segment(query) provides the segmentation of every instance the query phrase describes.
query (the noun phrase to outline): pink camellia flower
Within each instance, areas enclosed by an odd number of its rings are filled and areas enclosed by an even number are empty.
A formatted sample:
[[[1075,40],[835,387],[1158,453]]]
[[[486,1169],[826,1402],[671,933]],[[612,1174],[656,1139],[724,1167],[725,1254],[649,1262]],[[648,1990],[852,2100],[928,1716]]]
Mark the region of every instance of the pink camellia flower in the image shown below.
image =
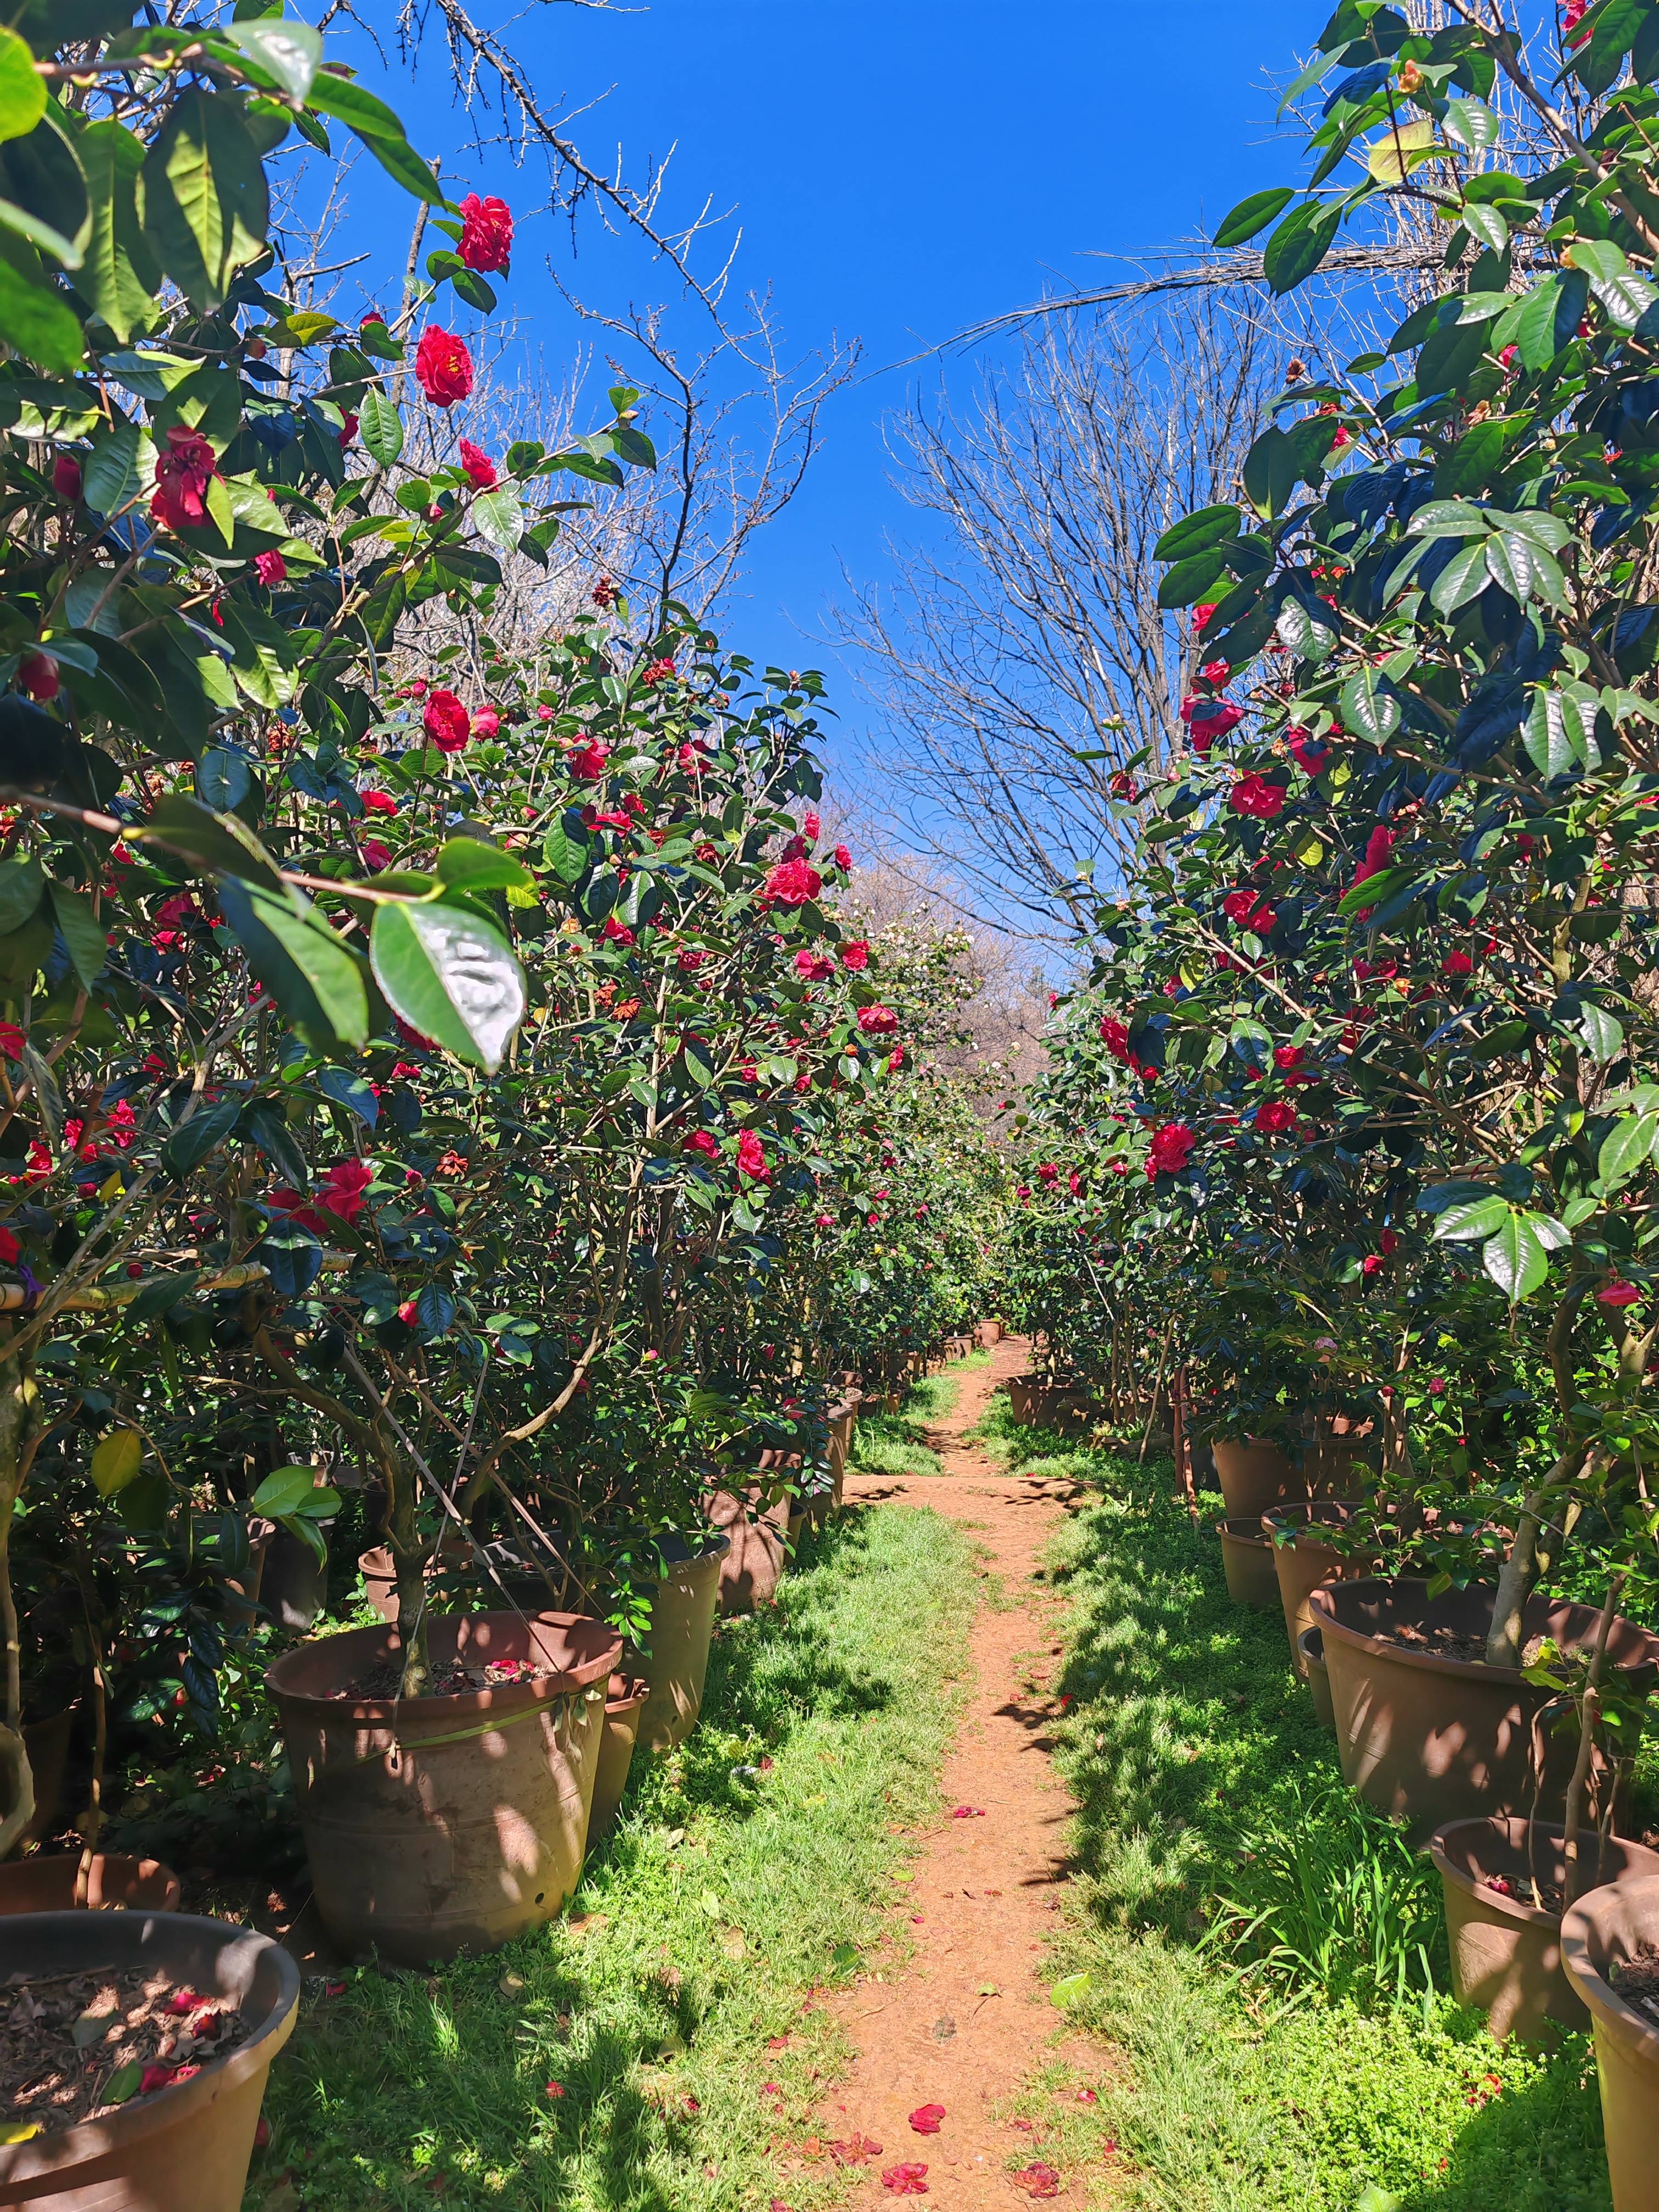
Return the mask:
[[[453,692],[441,688],[432,690],[424,703],[423,726],[434,746],[443,754],[454,756],[465,749],[471,732],[471,719],[463,702]]]
[[[15,1062],[21,1060],[25,1041],[24,1031],[13,1023],[0,1021],[0,1053]],[[147,1072],[156,1073],[164,1071],[166,1063],[162,1062],[158,1069],[151,1070],[147,1067]]]
[[[821,817],[817,810],[808,809],[804,816],[801,827],[801,834],[809,843],[815,842],[821,834]]]
[[[346,411],[343,416],[342,427],[338,434],[338,441],[343,448],[350,447],[358,434],[360,419],[357,414]]]
[[[1073,1168],[1068,1172],[1067,1185],[1070,1194],[1075,1198],[1082,1196],[1083,1186],[1082,1177],[1079,1170]]]
[[[595,781],[603,775],[609,749],[595,739],[580,747],[574,749],[569,757],[569,767],[574,776],[581,781]]]
[[[835,973],[834,960],[823,954],[804,950],[796,955],[794,963],[796,972],[804,978],[812,981],[823,981]]]
[[[1458,977],[1467,975],[1472,972],[1474,963],[1471,954],[1461,950],[1455,950],[1446,955],[1441,964],[1441,972],[1449,977]]]
[[[834,1217],[828,1213],[821,1212],[815,1217],[815,1226],[823,1230],[834,1226]]]
[[[471,719],[471,732],[473,736],[486,738],[493,738],[498,735],[501,726],[499,712],[492,706],[485,705],[474,712]]]
[[[468,193],[459,204],[463,222],[462,234],[456,250],[465,268],[480,274],[509,273],[514,220],[505,201],[495,196],[481,198],[477,193]]]
[[[433,324],[423,331],[416,349],[416,375],[422,392],[430,404],[444,410],[468,396],[473,386],[474,367],[465,344],[459,337]]]
[[[1231,664],[1225,659],[1218,659],[1204,664],[1199,671],[1200,677],[1205,682],[1213,686],[1224,685],[1231,672]]]
[[[780,862],[769,872],[760,895],[761,903],[799,907],[816,898],[823,889],[823,878],[806,860],[799,856]]]
[[[1165,1123],[1153,1132],[1149,1153],[1149,1173],[1153,1175],[1163,1172],[1176,1173],[1183,1170],[1196,1140],[1194,1132],[1183,1123]]]
[[[1234,782],[1229,795],[1229,805],[1233,811],[1245,816],[1265,820],[1273,819],[1284,807],[1286,794],[1284,787],[1269,782],[1258,774],[1248,774]]]
[[[285,559],[278,550],[270,550],[259,553],[254,556],[253,565],[259,581],[269,587],[287,580],[288,573]]]
[[[1370,1278],[1380,1273],[1385,1264],[1383,1258],[1379,1253],[1366,1255],[1362,1262],[1362,1273],[1365,1277]]]
[[[719,1143],[712,1133],[705,1130],[697,1130],[686,1139],[684,1149],[689,1152],[696,1152],[710,1158],[719,1158]]]
[[[199,525],[208,519],[205,501],[209,482],[218,471],[217,459],[209,441],[198,431],[175,425],[168,428],[167,450],[157,458],[155,487],[150,509],[151,516],[165,528],[174,531]]]
[[[602,933],[604,939],[626,949],[633,947],[636,942],[634,930],[620,922],[613,914],[605,920]]]
[[[1058,1182],[1059,1170],[1057,1164],[1046,1162],[1040,1164],[1038,1170],[1038,1180],[1045,1185],[1054,1185]]]
[[[1565,46],[1575,48],[1588,34],[1578,28],[1590,4],[1590,0],[1565,0],[1562,20],[1563,41]]]
[[[1282,1100],[1267,1100],[1258,1106],[1253,1116],[1253,1127],[1265,1133],[1278,1133],[1294,1129],[1297,1119],[1295,1109],[1288,1102]]]
[[[753,1130],[747,1130],[739,1135],[737,1158],[738,1170],[740,1175],[757,1181],[770,1181],[770,1173],[760,1139]]]
[[[859,1009],[857,1019],[860,1030],[867,1036],[890,1036],[898,1029],[898,1016],[893,1009],[881,1004]]]
[[[869,948],[867,941],[857,940],[843,944],[839,951],[842,966],[850,971],[861,973],[868,967]]]
[[[406,1326],[412,1328],[418,1324],[418,1311],[416,1301],[409,1300],[400,1304],[397,1309],[397,1319]]]
[[[677,672],[674,660],[670,657],[661,657],[650,661],[641,672],[640,680],[643,688],[653,688],[674,678]]]
[[[372,789],[359,793],[366,812],[371,815],[395,815],[398,811],[398,802],[391,794],[377,789]]]
[[[709,956],[705,950],[695,947],[685,947],[678,953],[676,966],[681,972],[694,973],[704,965]]]
[[[499,482],[499,474],[494,461],[473,441],[464,438],[459,441],[460,464],[470,483],[479,491],[494,489]]]
[[[82,484],[82,472],[80,464],[68,453],[58,453],[54,460],[52,472],[53,492],[60,498],[72,501],[80,499]]]
[[[393,857],[391,849],[381,841],[371,837],[359,840],[359,849],[366,866],[373,872],[378,872],[390,866]]]
[[[1191,623],[1194,636],[1200,635],[1217,611],[1217,603],[1200,603],[1192,608]]]
[[[1355,887],[1389,866],[1395,836],[1384,825],[1379,823],[1370,831],[1363,860],[1356,871],[1353,881]]]
[[[842,843],[834,848],[832,855],[836,866],[843,872],[850,872],[853,864],[853,859],[848,848]]]
[[[1628,1281],[1616,1278],[1595,1294],[1598,1302],[1609,1308],[1622,1309],[1639,1302],[1644,1294],[1638,1286]]]
[[[40,702],[48,702],[58,697],[61,686],[58,662],[53,656],[44,651],[33,650],[25,653],[19,663],[18,686],[29,696]]]

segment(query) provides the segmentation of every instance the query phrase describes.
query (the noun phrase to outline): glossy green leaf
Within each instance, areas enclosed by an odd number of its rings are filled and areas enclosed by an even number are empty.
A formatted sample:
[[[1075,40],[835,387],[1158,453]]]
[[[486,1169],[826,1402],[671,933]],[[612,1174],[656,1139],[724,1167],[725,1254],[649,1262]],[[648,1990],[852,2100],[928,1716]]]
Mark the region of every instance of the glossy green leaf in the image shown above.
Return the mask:
[[[235,96],[192,88],[179,93],[165,125],[144,160],[141,181],[144,234],[161,266],[198,307],[211,309],[222,305],[234,273],[264,252],[270,209],[260,148],[251,131],[245,106]]]
[[[94,915],[91,897],[52,880],[48,888],[55,921],[68,950],[73,968],[82,987],[89,990],[106,963],[109,937],[106,927]]]
[[[450,838],[441,849],[435,863],[435,875],[447,887],[475,890],[513,887],[523,888],[533,885],[534,877],[512,855],[479,840],[465,836]]]
[[[59,292],[42,274],[38,281],[23,272],[12,259],[0,255],[0,330],[8,346],[40,368],[62,374],[74,374],[83,366],[85,345],[81,323]],[[0,204],[0,222],[5,219],[5,208]]]
[[[1213,242],[1217,248],[1225,250],[1245,242],[1273,222],[1296,196],[1291,187],[1271,187],[1251,195],[1231,210],[1216,232]]]
[[[157,842],[174,859],[185,859],[202,871],[240,878],[281,891],[281,872],[252,832],[234,815],[215,813],[183,793],[167,794],[156,802],[147,822],[131,833],[136,839]]]
[[[321,58],[323,36],[314,27],[292,17],[271,16],[262,19],[231,22],[224,26],[220,34],[261,66],[284,90],[301,101],[307,100]]]
[[[1492,1236],[1508,1218],[1510,1208],[1504,1198],[1497,1194],[1449,1206],[1437,1218],[1433,1234],[1436,1242],[1482,1241]]]
[[[242,1101],[233,1094],[210,1105],[199,1103],[162,1145],[161,1158],[164,1167],[172,1175],[183,1176],[202,1163],[231,1134],[240,1117]]]
[[[421,1034],[431,1037],[456,1056],[494,1073],[523,1016],[527,999],[523,974],[510,946],[496,929],[469,911],[450,905],[398,902],[377,907],[371,935],[370,955],[374,977],[392,1009]]]
[[[220,878],[219,900],[231,928],[246,952],[251,969],[270,993],[282,1013],[316,1051],[328,1053],[344,1046],[362,1048],[368,1035],[368,1000],[360,963],[328,924],[294,893],[231,877]]]
[[[506,552],[515,550],[522,535],[524,518],[519,494],[511,486],[504,485],[475,496],[470,511],[476,528],[485,539]]]
[[[1659,1113],[1650,1112],[1620,1118],[1603,1140],[1597,1156],[1597,1172],[1601,1182],[1610,1188],[1624,1182],[1650,1158],[1659,1130]]]
[[[1432,604],[1442,614],[1449,615],[1485,590],[1489,580],[1486,543],[1479,542],[1460,551],[1436,580],[1429,592]]]
[[[137,1431],[127,1427],[108,1432],[94,1448],[88,1462],[92,1480],[100,1496],[106,1500],[114,1497],[141,1474],[143,1455],[143,1441]]]
[[[365,448],[380,467],[388,467],[398,459],[404,448],[404,433],[401,416],[396,405],[377,386],[370,386],[364,392],[359,405],[359,434]]]
[[[47,92],[46,81],[34,68],[34,58],[27,44],[13,29],[0,30],[0,141],[21,137],[33,131],[46,112]]]
[[[1541,1285],[1547,1275],[1547,1251],[1529,1217],[1511,1212],[1482,1248],[1482,1260],[1486,1273],[1513,1304],[1522,1302]]]

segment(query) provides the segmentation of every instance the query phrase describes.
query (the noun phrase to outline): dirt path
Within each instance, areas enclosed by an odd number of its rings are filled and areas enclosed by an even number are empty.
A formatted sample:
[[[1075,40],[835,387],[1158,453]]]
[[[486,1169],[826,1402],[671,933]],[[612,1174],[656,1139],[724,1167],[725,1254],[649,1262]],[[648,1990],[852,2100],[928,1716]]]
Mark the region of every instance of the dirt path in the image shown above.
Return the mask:
[[[848,1497],[869,1503],[902,1499],[926,1505],[960,1523],[985,1550],[1000,1585],[979,1609],[963,1667],[973,1689],[944,1773],[941,1812],[894,1915],[915,1945],[914,1959],[877,1980],[878,1966],[835,2005],[860,2055],[849,2077],[827,2098],[821,2118],[825,2137],[846,2142],[863,2135],[883,2147],[861,2166],[865,2187],[854,2201],[891,2202],[881,2174],[901,2163],[925,2164],[927,2191],[939,2212],[1007,2211],[1036,2194],[1080,2207],[1087,2193],[1081,2176],[1060,2173],[1057,2193],[1040,2171],[1023,2191],[1006,2162],[1031,2148],[1032,2136],[993,2113],[1043,2063],[1060,2056],[1098,2079],[1101,2057],[1074,2039],[1054,2044],[1060,2018],[1036,1973],[1066,1873],[1066,1826],[1073,1804],[1052,1765],[1047,1727],[1057,1707],[1047,1686],[1058,1668],[1053,1600],[1032,1575],[1071,1490],[1001,1475],[980,1448],[958,1438],[978,1421],[994,1386],[1027,1366],[1026,1344],[1010,1339],[994,1349],[989,1366],[960,1370],[957,1408],[927,1434],[945,1463],[943,1474],[915,1478],[849,1477]],[[927,2104],[945,2107],[937,2134],[915,2132],[908,2116]]]

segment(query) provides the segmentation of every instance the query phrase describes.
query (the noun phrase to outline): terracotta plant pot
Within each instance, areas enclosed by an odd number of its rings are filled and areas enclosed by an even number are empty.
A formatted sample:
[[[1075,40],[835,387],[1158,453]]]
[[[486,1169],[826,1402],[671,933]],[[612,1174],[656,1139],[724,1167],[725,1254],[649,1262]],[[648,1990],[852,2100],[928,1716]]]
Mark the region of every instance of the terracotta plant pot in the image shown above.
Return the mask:
[[[373,1948],[403,1963],[451,1959],[464,1948],[489,1949],[557,1915],[579,1878],[602,1729],[602,1691],[621,1656],[621,1637],[600,1620],[549,1613],[527,1620],[505,1613],[432,1617],[427,1629],[433,1664],[462,1658],[539,1661],[550,1672],[482,1691],[405,1700],[349,1695],[343,1686],[382,1662],[400,1662],[403,1647],[394,1628],[371,1627],[325,1637],[283,1656],[267,1675],[286,1741],[319,1911],[331,1937],[348,1954]]]
[[[1210,1439],[1216,1472],[1229,1518],[1256,1520],[1274,1505],[1306,1499],[1306,1485],[1283,1450],[1261,1439],[1243,1440],[1216,1437]]]
[[[87,1909],[175,1911],[181,1895],[179,1876],[161,1863],[125,1856],[95,1854],[89,1868]],[[0,1865],[0,1916],[73,1910],[82,1856],[78,1852],[41,1853]]]
[[[1380,1632],[1398,1627],[1439,1629],[1484,1639],[1490,1623],[1493,1591],[1477,1585],[1430,1598],[1422,1579],[1345,1581],[1316,1589],[1309,1599],[1313,1622],[1322,1629],[1344,1778],[1374,1807],[1407,1823],[1415,1838],[1453,1820],[1524,1813],[1533,1808],[1532,1719],[1549,1695],[1516,1670],[1403,1646]],[[1650,1686],[1659,1668],[1659,1638],[1621,1618],[1613,1622],[1607,1654],[1626,1686],[1639,1692]],[[1594,1607],[1559,1603],[1540,1596],[1529,1601],[1522,1620],[1525,1637],[1548,1634],[1565,1648],[1583,1646],[1592,1638],[1599,1615]],[[1547,1735],[1540,1809],[1559,1813],[1577,1747],[1570,1732]]]
[[[1004,1334],[1003,1326],[1000,1320],[987,1318],[978,1322],[975,1334],[978,1345],[983,1348],[991,1348],[1001,1340]]]
[[[730,1540],[720,1571],[719,1610],[722,1616],[750,1613],[772,1602],[788,1561],[791,1501],[787,1496],[774,1497],[763,1482],[738,1492],[721,1491],[710,1493],[704,1501],[710,1522]]]
[[[644,1680],[617,1673],[611,1677],[606,1700],[603,1735],[596,1772],[588,1832],[589,1845],[606,1837],[613,1827],[626,1784],[639,1733],[641,1717],[650,1687]]]
[[[280,1626],[301,1633],[309,1632],[326,1598],[327,1566],[303,1540],[284,1528],[276,1529],[266,1552],[259,1596],[272,1620]],[[331,1523],[319,1524],[325,1540]]]
[[[368,1601],[381,1619],[390,1625],[395,1624],[398,1612],[395,1565],[390,1548],[377,1546],[361,1553],[357,1561]],[[442,1568],[453,1568],[471,1555],[468,1545],[447,1534],[441,1545],[437,1559],[428,1564],[424,1578],[429,1590]]]
[[[292,2032],[301,1984],[299,1968],[275,1942],[240,1926],[169,1912],[89,1913],[68,1911],[21,1915],[4,1923],[4,1963],[9,1975],[44,1976],[102,1969],[151,1967],[203,1994],[234,2001],[254,2025],[247,2040],[184,2082],[58,2135],[0,2149],[0,2206],[40,2212],[239,2212],[270,2063]]]
[[[1595,1889],[1580,1899],[1564,1917],[1560,1948],[1567,1974],[1592,2018],[1613,2212],[1652,2212],[1659,2184],[1659,2026],[1619,1995],[1612,1978],[1618,1966],[1642,1948],[1659,1942],[1659,1878],[1638,1878]]]
[[[1259,1610],[1271,1611],[1279,1604],[1279,1589],[1270,1542],[1258,1520],[1222,1520],[1215,1524],[1220,1540],[1227,1590],[1235,1602]]]
[[[635,1669],[651,1686],[639,1722],[638,1743],[653,1754],[674,1748],[690,1731],[699,1717],[720,1589],[720,1570],[730,1543],[729,1536],[720,1533],[693,1556],[679,1540],[663,1540],[666,1573],[656,1587],[653,1601],[650,1650],[634,1660]]]
[[[1300,1503],[1276,1507],[1262,1516],[1261,1528],[1269,1543],[1294,1666],[1299,1676],[1303,1671],[1300,1637],[1313,1623],[1309,1598],[1313,1589],[1326,1583],[1374,1577],[1381,1562],[1375,1554],[1346,1553],[1321,1540],[1320,1532],[1342,1528],[1363,1506],[1358,1500]]]
[[[64,1785],[70,1743],[81,1700],[77,1698],[59,1712],[23,1725],[22,1736],[30,1766],[35,1803],[35,1813],[19,1837],[16,1849],[49,1835],[61,1825],[64,1811]]]
[[[1565,1856],[1562,1827],[1508,1817],[1452,1822],[1434,1833],[1430,1849],[1443,1884],[1455,1992],[1459,2002],[1486,2013],[1492,2034],[1501,2039],[1513,2034],[1532,2041],[1548,2038],[1553,2027],[1584,2028],[1589,2023],[1585,2007],[1561,1963],[1561,1914],[1531,1903],[1530,1876],[1559,1889],[1565,1878]],[[1618,1838],[1601,1840],[1592,1830],[1580,1837],[1585,1863],[1581,1893],[1626,1879],[1659,1877],[1659,1853]],[[1494,1875],[1509,1885],[1508,1893],[1492,1886]]]
[[[1328,1674],[1325,1659],[1322,1630],[1311,1626],[1304,1631],[1298,1643],[1302,1677],[1310,1690],[1317,1722],[1328,1732],[1334,1735],[1336,1725]]]
[[[259,1608],[264,1572],[271,1541],[277,1533],[276,1523],[257,1516],[248,1522],[248,1565],[242,1573],[225,1577],[222,1611],[226,1627],[232,1632],[246,1632],[257,1626],[261,1617]]]

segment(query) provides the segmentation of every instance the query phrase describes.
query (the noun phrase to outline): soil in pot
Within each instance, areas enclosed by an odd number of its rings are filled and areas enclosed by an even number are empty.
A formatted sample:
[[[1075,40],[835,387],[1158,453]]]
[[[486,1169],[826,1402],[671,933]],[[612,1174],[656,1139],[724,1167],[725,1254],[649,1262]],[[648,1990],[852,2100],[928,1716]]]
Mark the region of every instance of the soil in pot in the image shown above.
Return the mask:
[[[1216,1472],[1229,1518],[1256,1521],[1274,1505],[1306,1499],[1306,1484],[1286,1455],[1277,1446],[1260,1439],[1242,1440],[1214,1437],[1210,1439]]]
[[[1257,1610],[1271,1611],[1279,1605],[1279,1585],[1270,1543],[1259,1516],[1255,1519],[1224,1519],[1215,1524],[1220,1540],[1227,1590],[1234,1601]]]
[[[1310,1690],[1316,1720],[1326,1731],[1334,1735],[1336,1725],[1328,1670],[1325,1661],[1322,1630],[1311,1626],[1304,1631],[1298,1641],[1302,1677]]]
[[[1635,1877],[1595,1889],[1580,1899],[1562,1919],[1561,1954],[1571,1983],[1592,2017],[1613,2212],[1652,2212],[1659,2184],[1659,2024],[1648,2009],[1659,1934],[1659,1878]]]
[[[1325,1583],[1374,1577],[1381,1563],[1377,1554],[1340,1550],[1329,1540],[1330,1534],[1345,1528],[1364,1506],[1359,1500],[1330,1500],[1289,1504],[1273,1509],[1262,1516],[1261,1528],[1268,1540],[1293,1663],[1299,1676],[1304,1673],[1300,1637],[1314,1623],[1309,1602],[1311,1590]]]
[[[638,1745],[654,1754],[673,1748],[691,1731],[700,1711],[720,1589],[720,1571],[731,1540],[721,1532],[694,1553],[683,1540],[665,1538],[660,1541],[666,1571],[653,1592],[649,1650],[633,1659],[634,1668],[651,1686],[639,1722]]]
[[[334,1942],[349,1954],[374,1948],[404,1964],[452,1958],[463,1949],[489,1949],[557,1915],[579,1879],[602,1728],[602,1690],[620,1658],[621,1638],[600,1620],[547,1613],[527,1618],[503,1613],[433,1617],[427,1633],[435,1680],[465,1685],[410,1700],[395,1696],[403,1647],[394,1628],[370,1627],[320,1638],[279,1659],[267,1678],[283,1725],[319,1915]]]
[[[588,1834],[589,1844],[607,1836],[614,1826],[638,1738],[641,1716],[648,1693],[648,1685],[642,1680],[620,1674],[612,1675],[606,1699],[603,1735],[594,1784]]]
[[[1430,1848],[1443,1883],[1455,1992],[1460,2002],[1486,2013],[1492,2035],[1542,2040],[1561,2027],[1582,2029],[1588,2025],[1586,2008],[1571,1984],[1560,1956],[1561,1918],[1566,1868],[1562,1827],[1507,1817],[1454,1822],[1436,1832]],[[1659,1853],[1621,1838],[1600,1839],[1592,1830],[1581,1836],[1581,1894],[1618,1880],[1659,1876]]]
[[[40,2126],[40,2133],[0,2150],[0,2205],[64,2212],[239,2212],[269,2067],[292,2029],[301,1982],[296,1965],[269,1938],[230,1924],[167,1912],[88,1913],[22,1914],[5,1923],[6,1984],[0,1995],[0,2077],[6,2123]]]
[[[1339,1582],[1315,1590],[1308,1601],[1314,1622],[1322,1629],[1344,1778],[1378,1810],[1405,1820],[1416,1838],[1454,1820],[1526,1813],[1533,1808],[1532,1718],[1550,1693],[1527,1681],[1520,1669],[1497,1668],[1459,1653],[1484,1650],[1493,1592],[1479,1585],[1430,1598],[1425,1581],[1402,1578]],[[1589,1644],[1599,1616],[1595,1609],[1534,1596],[1523,1614],[1524,1640],[1548,1634],[1565,1650]],[[1620,1617],[1613,1622],[1607,1656],[1625,1685],[1639,1694],[1659,1671],[1659,1638]],[[1576,1731],[1547,1732],[1543,1785],[1536,1802],[1541,1816],[1559,1816],[1577,1747]]]
[[[126,1856],[95,1854],[88,1870],[87,1907],[94,1910],[129,1909],[172,1911],[177,1909],[181,1892],[178,1876],[162,1863]],[[82,1856],[79,1851],[40,1853],[0,1864],[0,1916],[74,1909]]]

